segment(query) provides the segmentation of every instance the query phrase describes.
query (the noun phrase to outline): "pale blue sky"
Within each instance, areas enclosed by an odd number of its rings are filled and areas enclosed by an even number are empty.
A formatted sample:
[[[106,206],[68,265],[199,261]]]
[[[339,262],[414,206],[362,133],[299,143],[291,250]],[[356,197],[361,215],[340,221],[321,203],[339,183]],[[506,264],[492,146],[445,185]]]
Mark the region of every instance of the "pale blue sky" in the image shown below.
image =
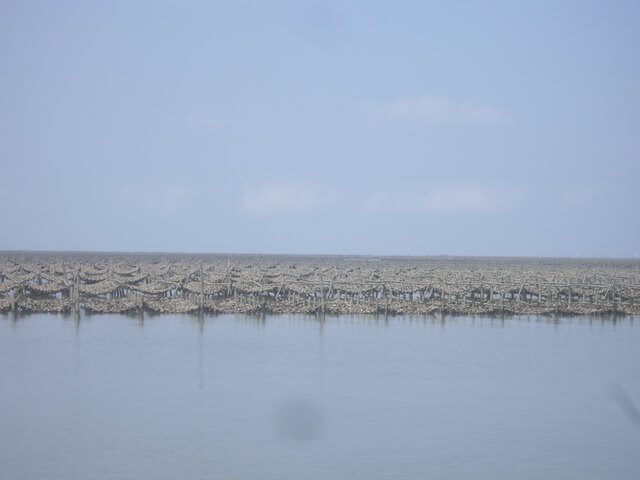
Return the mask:
[[[634,256],[640,244],[640,2],[583,2],[229,2],[1,2],[0,7],[0,200],[3,206],[0,249],[439,255]]]

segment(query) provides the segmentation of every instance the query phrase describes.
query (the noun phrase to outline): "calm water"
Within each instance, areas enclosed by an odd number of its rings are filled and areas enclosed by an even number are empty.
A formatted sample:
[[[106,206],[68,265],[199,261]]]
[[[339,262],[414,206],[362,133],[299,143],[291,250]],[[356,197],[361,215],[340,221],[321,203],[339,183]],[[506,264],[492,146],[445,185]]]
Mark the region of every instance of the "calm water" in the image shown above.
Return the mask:
[[[572,320],[448,318],[443,324],[440,319],[341,317],[320,322],[313,317],[275,316],[262,319],[243,316],[210,317],[162,316],[140,319],[123,316],[66,317],[51,315],[35,315],[17,319],[0,316],[0,479],[110,479],[453,478],[587,479],[596,478],[640,478],[640,323],[631,321]]]

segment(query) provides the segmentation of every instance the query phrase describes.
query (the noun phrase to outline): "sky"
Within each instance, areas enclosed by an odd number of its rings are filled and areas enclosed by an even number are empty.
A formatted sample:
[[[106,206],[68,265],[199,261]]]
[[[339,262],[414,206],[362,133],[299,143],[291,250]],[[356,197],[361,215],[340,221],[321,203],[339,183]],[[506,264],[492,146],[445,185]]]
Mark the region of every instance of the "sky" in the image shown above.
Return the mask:
[[[178,2],[0,1],[0,9],[0,250],[65,250],[390,255],[444,255],[634,257],[640,245],[640,1],[469,2],[277,1]]]

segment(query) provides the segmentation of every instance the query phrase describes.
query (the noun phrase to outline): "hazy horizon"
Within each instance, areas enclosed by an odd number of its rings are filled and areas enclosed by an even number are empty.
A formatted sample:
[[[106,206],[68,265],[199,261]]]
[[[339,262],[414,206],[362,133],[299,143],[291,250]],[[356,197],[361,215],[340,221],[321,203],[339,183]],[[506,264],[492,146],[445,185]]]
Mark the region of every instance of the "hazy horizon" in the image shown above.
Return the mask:
[[[221,252],[298,255],[497,256],[579,258],[634,258],[640,249],[640,135],[640,55],[640,3],[633,1],[463,4],[340,2],[331,0],[307,2],[3,2],[0,6],[0,135],[2,227],[0,250],[131,252]]]
[[[189,256],[262,256],[285,257],[369,257],[392,258],[436,258],[440,257],[451,258],[488,258],[539,259],[578,260],[634,260],[640,262],[638,256],[626,257],[604,256],[599,257],[575,256],[530,256],[508,255],[460,255],[438,254],[411,255],[393,254],[359,253],[298,253],[276,252],[272,253],[258,252],[240,252],[172,251],[163,251],[141,250],[135,251],[117,250],[14,250],[0,250],[0,255],[15,254],[63,254],[68,255],[81,254],[128,255],[166,255]]]

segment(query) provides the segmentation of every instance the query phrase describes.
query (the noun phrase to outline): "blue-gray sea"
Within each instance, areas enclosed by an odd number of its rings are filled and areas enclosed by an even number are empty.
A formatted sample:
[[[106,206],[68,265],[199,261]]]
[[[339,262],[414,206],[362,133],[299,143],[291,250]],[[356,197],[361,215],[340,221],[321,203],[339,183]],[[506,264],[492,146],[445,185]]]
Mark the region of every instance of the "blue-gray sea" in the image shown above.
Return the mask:
[[[456,317],[342,317],[225,315],[205,317],[182,315],[132,317],[119,315],[65,316],[39,314],[21,317],[0,316],[0,479],[356,479],[461,479],[640,479],[640,319],[519,317],[503,319]]]

